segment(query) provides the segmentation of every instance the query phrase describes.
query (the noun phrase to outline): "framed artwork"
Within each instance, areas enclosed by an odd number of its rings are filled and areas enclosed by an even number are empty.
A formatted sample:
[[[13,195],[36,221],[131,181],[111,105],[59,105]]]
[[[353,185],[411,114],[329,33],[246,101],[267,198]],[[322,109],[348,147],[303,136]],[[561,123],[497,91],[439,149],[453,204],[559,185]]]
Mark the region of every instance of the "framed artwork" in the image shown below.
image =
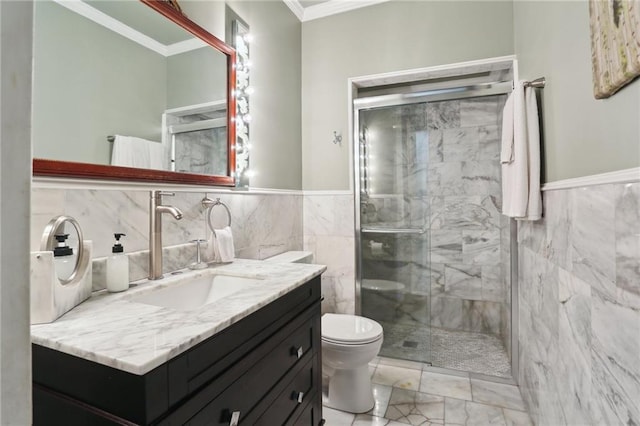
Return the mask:
[[[589,0],[590,16],[591,43],[594,95],[596,99],[608,98],[627,84],[640,75],[640,0]]]

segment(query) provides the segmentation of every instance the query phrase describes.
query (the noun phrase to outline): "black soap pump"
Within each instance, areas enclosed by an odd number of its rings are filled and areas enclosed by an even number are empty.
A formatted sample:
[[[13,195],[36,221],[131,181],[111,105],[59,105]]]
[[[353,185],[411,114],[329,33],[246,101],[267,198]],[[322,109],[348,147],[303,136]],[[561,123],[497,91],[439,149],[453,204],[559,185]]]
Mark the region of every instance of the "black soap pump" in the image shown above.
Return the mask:
[[[120,242],[120,238],[127,235],[123,233],[115,233],[114,236],[116,241],[112,248],[112,256],[107,258],[106,267],[106,278],[107,290],[110,292],[118,292],[126,290],[129,288],[129,271],[128,256],[124,254],[124,248]]]

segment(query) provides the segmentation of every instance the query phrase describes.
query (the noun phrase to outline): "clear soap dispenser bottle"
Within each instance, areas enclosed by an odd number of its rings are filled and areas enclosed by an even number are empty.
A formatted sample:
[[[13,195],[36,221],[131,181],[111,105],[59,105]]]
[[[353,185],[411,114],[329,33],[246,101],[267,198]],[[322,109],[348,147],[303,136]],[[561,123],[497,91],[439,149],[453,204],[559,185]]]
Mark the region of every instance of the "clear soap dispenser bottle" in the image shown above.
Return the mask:
[[[116,241],[112,248],[112,256],[107,258],[106,267],[106,280],[107,290],[110,292],[118,292],[126,290],[129,288],[129,271],[128,256],[124,254],[124,248],[120,243],[120,238],[127,235],[121,233],[115,233],[114,236]]]

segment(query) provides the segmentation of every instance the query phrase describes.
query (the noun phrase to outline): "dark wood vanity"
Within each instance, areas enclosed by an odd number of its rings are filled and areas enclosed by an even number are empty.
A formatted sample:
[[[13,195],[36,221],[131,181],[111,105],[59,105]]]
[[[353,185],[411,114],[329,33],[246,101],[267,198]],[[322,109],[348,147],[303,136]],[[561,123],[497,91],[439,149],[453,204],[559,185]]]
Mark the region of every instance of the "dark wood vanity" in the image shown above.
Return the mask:
[[[248,425],[320,425],[322,420],[321,382],[320,280],[318,276],[144,375],[137,375],[38,345],[33,344],[33,425],[39,425]]]

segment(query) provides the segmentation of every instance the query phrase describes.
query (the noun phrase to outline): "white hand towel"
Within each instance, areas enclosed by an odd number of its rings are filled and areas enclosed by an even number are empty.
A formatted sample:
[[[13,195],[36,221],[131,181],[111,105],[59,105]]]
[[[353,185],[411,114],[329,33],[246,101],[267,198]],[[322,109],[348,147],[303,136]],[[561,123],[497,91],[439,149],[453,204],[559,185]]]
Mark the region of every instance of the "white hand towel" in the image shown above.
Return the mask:
[[[215,233],[213,246],[214,252],[214,258],[216,262],[225,263],[234,261],[235,256],[235,252],[231,228],[228,226],[222,229],[217,229],[213,232]]]
[[[151,141],[135,137],[116,135],[113,144],[111,163],[112,165],[130,167],[152,169],[164,169],[164,148],[161,143]]]
[[[529,87],[525,89],[523,82],[519,82],[505,104],[503,111],[502,143],[501,152],[502,174],[502,213],[510,217],[525,220],[538,220],[541,216],[542,208],[540,190],[540,142],[537,106],[534,89]]]

